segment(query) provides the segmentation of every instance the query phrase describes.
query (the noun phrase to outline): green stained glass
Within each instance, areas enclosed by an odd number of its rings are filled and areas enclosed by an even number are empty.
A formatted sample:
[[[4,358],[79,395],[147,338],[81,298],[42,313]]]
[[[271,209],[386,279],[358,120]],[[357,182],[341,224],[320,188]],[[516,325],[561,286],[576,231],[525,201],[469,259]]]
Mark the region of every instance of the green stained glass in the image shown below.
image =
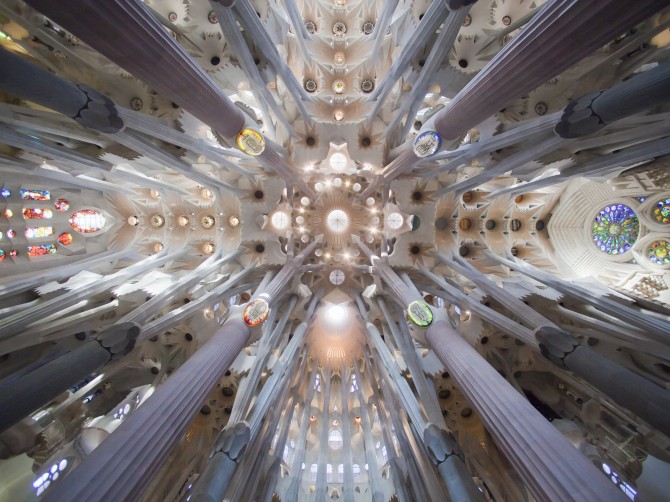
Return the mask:
[[[670,198],[658,201],[655,208],[653,209],[652,214],[655,220],[660,223],[665,224],[670,223]]]
[[[629,207],[623,204],[613,204],[602,209],[595,218],[593,223],[592,232],[593,239],[597,247],[603,252],[612,255],[619,255],[628,251],[638,238],[640,227],[639,221],[633,210]]]
[[[657,240],[650,243],[647,248],[647,256],[650,261],[655,264],[660,265],[664,265],[670,263],[670,243],[665,240]]]

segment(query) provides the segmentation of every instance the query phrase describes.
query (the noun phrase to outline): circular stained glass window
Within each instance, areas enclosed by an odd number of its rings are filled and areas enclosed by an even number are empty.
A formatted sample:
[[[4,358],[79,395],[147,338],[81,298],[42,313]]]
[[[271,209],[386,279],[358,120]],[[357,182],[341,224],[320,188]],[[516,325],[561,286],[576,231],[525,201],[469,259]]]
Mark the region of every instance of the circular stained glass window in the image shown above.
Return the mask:
[[[666,224],[670,223],[670,198],[658,201],[655,207],[652,212],[654,219],[659,223]]]
[[[653,263],[657,265],[665,265],[670,263],[670,243],[665,240],[657,240],[650,243],[647,248],[647,256],[649,260]]]
[[[68,232],[64,232],[58,236],[58,240],[61,244],[65,245],[69,245],[73,243],[73,238],[72,234]]]
[[[0,191],[0,196],[4,198],[7,198],[11,196],[11,192],[10,190],[6,188],[2,188]]]
[[[57,211],[62,212],[64,212],[68,210],[70,206],[68,201],[66,199],[60,198],[55,201],[54,205]]]
[[[638,238],[640,227],[639,221],[633,210],[629,207],[623,204],[613,204],[602,209],[595,218],[593,223],[592,232],[593,239],[597,247],[603,252],[612,255],[619,255],[628,251]]]

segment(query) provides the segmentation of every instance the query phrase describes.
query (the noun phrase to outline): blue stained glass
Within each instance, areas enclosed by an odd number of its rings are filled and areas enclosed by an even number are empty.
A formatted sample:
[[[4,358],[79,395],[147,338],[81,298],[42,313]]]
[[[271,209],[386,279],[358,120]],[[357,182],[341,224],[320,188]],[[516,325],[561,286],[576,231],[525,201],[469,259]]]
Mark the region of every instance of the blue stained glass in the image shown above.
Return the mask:
[[[11,192],[10,190],[6,188],[2,188],[0,191],[0,196],[4,198],[7,198],[11,196]]]
[[[21,188],[20,191],[20,196],[22,200],[28,200],[43,201],[50,200],[50,192],[46,190],[30,189],[25,189]]]
[[[638,237],[640,229],[639,220],[631,208],[623,204],[615,204],[603,208],[594,219],[592,231],[593,240],[598,248],[603,252],[612,255],[618,255],[626,253],[636,241]]]

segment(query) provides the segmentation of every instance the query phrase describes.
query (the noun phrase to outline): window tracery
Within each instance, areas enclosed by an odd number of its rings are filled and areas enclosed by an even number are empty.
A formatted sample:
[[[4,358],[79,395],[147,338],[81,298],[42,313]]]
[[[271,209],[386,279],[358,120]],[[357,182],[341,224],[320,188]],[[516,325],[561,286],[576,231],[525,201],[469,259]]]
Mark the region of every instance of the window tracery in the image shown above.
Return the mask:
[[[597,247],[603,252],[610,255],[619,255],[623,254],[630,249],[632,245],[636,242],[640,232],[640,225],[639,220],[634,211],[630,207],[623,204],[613,204],[605,207],[595,217],[592,228],[592,237]]]
[[[73,229],[81,233],[90,233],[98,231],[102,229],[106,222],[105,218],[99,211],[88,209],[76,211],[68,220]]]

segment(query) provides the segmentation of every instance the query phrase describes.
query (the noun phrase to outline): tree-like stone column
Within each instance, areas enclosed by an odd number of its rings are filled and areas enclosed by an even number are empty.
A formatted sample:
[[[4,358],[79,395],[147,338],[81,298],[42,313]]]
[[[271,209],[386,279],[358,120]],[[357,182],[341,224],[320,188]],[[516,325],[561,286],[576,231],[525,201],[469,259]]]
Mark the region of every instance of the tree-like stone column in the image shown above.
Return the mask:
[[[155,393],[68,476],[48,493],[45,500],[54,502],[74,501],[138,500],[190,423],[194,414],[199,410],[208,395],[241,351],[252,339],[252,330],[261,329],[243,314],[244,306],[236,309],[220,329],[163,384],[156,389]],[[252,297],[250,304],[260,300],[272,304],[293,278],[302,262],[315,246],[316,241],[297,256],[289,258],[281,271],[267,284],[263,281]],[[292,273],[281,273],[288,268]],[[256,310],[254,314],[260,314],[263,310]]]
[[[29,4],[84,41],[93,48],[165,96],[184,108],[225,137],[235,137],[244,126],[245,122],[244,114],[219,88],[198,64],[186,52],[158,21],[140,0],[112,0],[101,2],[90,0],[71,0],[66,7],[48,0],[29,0]]]
[[[643,0],[633,3],[616,0],[587,1],[567,0],[554,0],[547,3],[521,31],[464,87],[435,119],[435,129],[445,139],[455,139],[493,114],[515,99],[527,93],[568,68],[605,44],[615,37],[668,5],[667,0]]]
[[[107,332],[105,336],[84,344],[60,357],[52,360],[32,371],[9,381],[0,386],[0,432],[12,426],[33,411],[39,408],[96,371],[112,359],[118,359],[132,350],[139,330],[138,326],[129,327],[122,326],[115,332]]]
[[[614,401],[635,414],[665,434],[670,436],[670,391],[623,367],[587,347],[580,344],[577,339],[555,328],[546,326],[536,330],[540,350],[545,357],[562,368],[572,371],[600,390]]]
[[[479,414],[482,420],[502,451],[517,471],[535,499],[539,501],[621,501],[626,500],[621,491],[575,448],[467,342],[453,330],[447,321],[439,320],[428,328],[425,336],[429,345],[457,382],[461,390]]]
[[[670,63],[665,63],[652,69],[639,74],[604,91],[590,93],[571,102],[566,108],[555,130],[558,135],[565,138],[576,138],[596,132],[611,123],[621,119],[647,110],[652,107],[661,105],[670,101]]]
[[[59,112],[75,120],[85,126],[98,131],[112,133],[118,132],[124,128],[123,120],[119,116],[116,106],[113,101],[95,90],[83,84],[77,85],[31,63],[25,58],[12,53],[0,47],[0,66],[7,70],[0,73],[0,90]]]

